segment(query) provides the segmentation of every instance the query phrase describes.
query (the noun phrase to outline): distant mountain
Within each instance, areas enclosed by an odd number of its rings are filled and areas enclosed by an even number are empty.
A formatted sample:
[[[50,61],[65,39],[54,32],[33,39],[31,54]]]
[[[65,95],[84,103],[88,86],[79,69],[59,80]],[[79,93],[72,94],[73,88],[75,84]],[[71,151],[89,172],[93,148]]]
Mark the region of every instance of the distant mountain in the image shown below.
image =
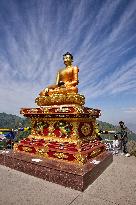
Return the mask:
[[[96,121],[99,123],[99,128],[102,130],[113,131],[111,130],[118,132],[120,131],[120,127],[118,126],[113,125],[109,123],[100,121]],[[129,140],[133,140],[136,141],[136,132],[135,134],[132,130],[128,129],[128,138]],[[101,135],[105,137],[103,138],[108,138],[113,139],[114,134],[113,136],[113,134],[108,134],[110,135]]]
[[[14,115],[10,114],[2,113],[0,113],[0,128],[11,128],[15,129],[19,127],[23,127],[30,126],[30,123],[28,119]]]
[[[130,130],[132,130],[136,135],[136,124],[132,123],[128,123],[127,126]]]
[[[26,119],[28,118],[20,117],[15,115],[3,113],[0,113],[0,128],[11,128],[15,129],[19,127],[26,127],[31,126],[30,120]],[[109,130],[107,131],[111,130],[119,132],[117,131],[119,131],[119,127],[106,122],[98,121],[99,125],[99,128],[102,130]],[[132,132],[132,131],[128,129],[128,136],[131,141],[132,139],[136,141],[136,134]],[[20,138],[25,137],[30,133],[28,132],[25,133],[24,132],[20,133]],[[106,138],[110,137],[111,138],[114,136],[112,135],[102,135],[102,137]]]
[[[9,128],[16,129],[20,127],[26,127],[31,126],[31,124],[29,120],[23,117],[20,117],[15,115],[3,113],[0,113],[0,128]],[[25,131],[27,132],[19,132],[18,134],[18,138],[23,138],[29,135],[30,131]]]

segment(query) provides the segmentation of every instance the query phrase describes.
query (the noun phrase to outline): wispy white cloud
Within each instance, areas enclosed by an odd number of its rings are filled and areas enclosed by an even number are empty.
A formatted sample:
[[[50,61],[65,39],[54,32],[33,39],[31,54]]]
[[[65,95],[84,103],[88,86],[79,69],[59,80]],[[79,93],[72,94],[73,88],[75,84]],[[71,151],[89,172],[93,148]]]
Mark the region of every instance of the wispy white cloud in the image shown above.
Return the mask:
[[[9,18],[1,18],[2,24],[1,28],[4,35],[0,40],[0,44],[4,43],[0,48],[0,93],[2,97],[1,106],[1,110],[9,109],[13,106],[12,110],[18,110],[18,105],[23,106],[32,105],[36,96],[45,86],[55,81],[55,76],[58,69],[63,66],[62,55],[67,51],[73,52],[74,56],[75,64],[79,65],[80,70],[79,75],[80,82],[79,87],[80,92],[86,95],[87,99],[96,98],[103,96],[128,92],[132,92],[136,91],[136,58],[134,54],[130,55],[130,53],[133,49],[136,50],[135,44],[136,38],[134,26],[136,18],[135,5],[135,1],[132,1],[123,9],[121,14],[117,13],[119,6],[123,5],[123,0],[109,1],[100,1],[101,4],[96,5],[96,1],[83,0],[79,1],[62,1],[61,4],[57,1],[41,1],[38,3],[26,3],[17,5],[13,1],[9,5],[5,3]],[[130,57],[126,59],[127,53]]]
[[[129,91],[132,92],[136,92],[136,60],[135,58],[131,60],[127,62],[127,63],[120,67],[117,67],[115,71],[99,80],[99,82],[94,82],[91,84],[87,86],[88,87],[84,89],[84,93],[86,93],[86,96],[90,91],[90,95],[87,98],[100,97],[104,95],[108,96],[113,94],[117,94],[121,92]],[[92,84],[94,83],[94,85]]]
[[[122,14],[119,19],[116,23],[113,28],[113,30],[110,35],[108,39],[109,43],[110,41],[114,41],[125,36],[129,30],[130,26],[132,26],[136,17],[135,15],[136,9],[136,3],[135,1],[131,1],[128,3],[130,3],[127,8],[128,9],[125,9],[122,13]]]
[[[127,107],[129,108],[124,108],[123,110],[125,113],[136,114],[136,107]]]

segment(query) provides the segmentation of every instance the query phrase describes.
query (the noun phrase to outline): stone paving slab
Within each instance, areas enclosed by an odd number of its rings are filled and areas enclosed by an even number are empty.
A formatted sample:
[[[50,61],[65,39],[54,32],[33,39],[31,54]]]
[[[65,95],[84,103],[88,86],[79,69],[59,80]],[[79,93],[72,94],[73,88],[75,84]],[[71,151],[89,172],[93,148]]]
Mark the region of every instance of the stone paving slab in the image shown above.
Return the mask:
[[[118,205],[136,205],[136,157],[130,157],[126,158],[125,156],[114,156],[113,162],[86,190],[82,193],[78,191],[63,187],[59,185],[51,183],[35,177],[22,173],[0,165],[0,205],[61,205]]]
[[[67,188],[61,186],[50,182],[45,181],[41,179],[19,172],[15,170],[11,170],[11,169],[0,165],[0,205],[53,205],[51,204],[59,205],[63,204],[64,205],[70,204],[80,193],[81,192],[77,191]]]
[[[127,158],[124,156],[114,156],[114,158],[113,162],[97,180],[90,186],[88,188],[84,193],[79,195],[77,198],[71,205],[83,205],[83,204],[87,205],[92,204],[94,205],[101,204],[99,205],[108,204],[131,205],[136,205],[136,159],[135,157],[131,157]]]

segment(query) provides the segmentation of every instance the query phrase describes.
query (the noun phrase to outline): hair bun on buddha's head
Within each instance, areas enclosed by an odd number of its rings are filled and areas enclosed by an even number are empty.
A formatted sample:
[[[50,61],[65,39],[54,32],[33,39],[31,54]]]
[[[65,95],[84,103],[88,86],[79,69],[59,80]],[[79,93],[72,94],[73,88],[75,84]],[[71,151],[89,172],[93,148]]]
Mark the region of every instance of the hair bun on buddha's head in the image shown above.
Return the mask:
[[[124,124],[124,122],[122,121],[120,121],[119,124]]]
[[[73,55],[70,53],[68,52],[64,54],[63,57],[67,55],[70,55],[72,60],[73,60]]]

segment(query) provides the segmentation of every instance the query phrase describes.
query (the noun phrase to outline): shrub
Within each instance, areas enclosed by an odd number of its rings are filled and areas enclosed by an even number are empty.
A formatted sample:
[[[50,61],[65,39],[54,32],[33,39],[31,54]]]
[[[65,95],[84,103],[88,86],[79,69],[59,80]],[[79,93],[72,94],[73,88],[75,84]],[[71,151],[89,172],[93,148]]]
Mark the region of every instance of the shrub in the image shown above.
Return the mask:
[[[128,142],[127,147],[128,153],[130,153],[130,155],[134,155],[136,158],[136,141],[132,140]]]

